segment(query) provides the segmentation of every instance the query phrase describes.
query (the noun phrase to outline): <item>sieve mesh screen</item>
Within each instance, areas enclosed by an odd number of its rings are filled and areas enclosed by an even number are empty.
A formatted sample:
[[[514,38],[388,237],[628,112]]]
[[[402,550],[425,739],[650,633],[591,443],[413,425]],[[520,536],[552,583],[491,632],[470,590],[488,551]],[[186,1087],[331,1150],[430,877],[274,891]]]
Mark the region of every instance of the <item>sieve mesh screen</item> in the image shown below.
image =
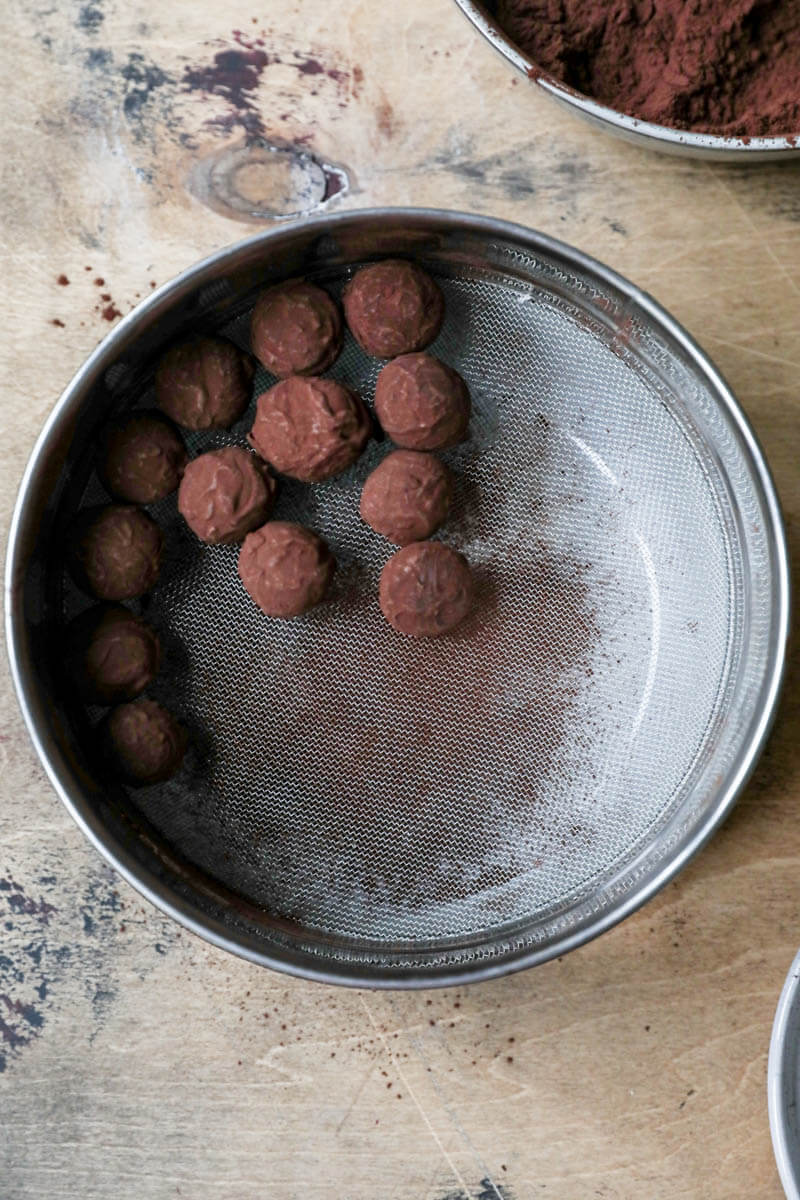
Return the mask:
[[[720,716],[736,648],[736,556],[721,488],[678,394],[630,346],[642,333],[631,323],[626,337],[570,300],[557,276],[530,284],[508,274],[429,261],[448,301],[446,322],[432,351],[462,372],[472,391],[470,440],[444,456],[458,480],[452,518],[438,535],[465,553],[479,577],[479,603],[474,618],[448,638],[417,642],[400,637],[386,625],[377,606],[377,576],[393,549],[359,520],[358,501],[363,480],[391,447],[373,440],[360,462],[339,478],[312,487],[283,480],[275,516],[309,525],[329,542],[339,565],[330,601],[290,623],[263,617],[243,590],[236,572],[237,547],[203,547],[183,526],[173,497],[150,509],[167,534],[169,566],[142,610],[165,638],[167,667],[151,692],[185,717],[196,742],[187,770],[170,784],[136,791],[132,800],[170,844],[198,867],[254,904],[333,940],[323,952],[335,957],[361,945],[426,947],[491,940],[493,928],[528,925],[594,889],[639,851],[648,835],[683,799]],[[331,373],[371,400],[379,363],[367,358],[349,337]],[[252,422],[253,406],[231,433],[187,436],[192,452],[243,439]],[[247,347],[247,315],[241,314],[221,330]],[[65,587],[65,618],[87,602]],[[337,292],[345,274],[328,271],[316,280]],[[103,500],[100,485],[91,479],[82,502]],[[260,370],[253,396],[273,380]]]

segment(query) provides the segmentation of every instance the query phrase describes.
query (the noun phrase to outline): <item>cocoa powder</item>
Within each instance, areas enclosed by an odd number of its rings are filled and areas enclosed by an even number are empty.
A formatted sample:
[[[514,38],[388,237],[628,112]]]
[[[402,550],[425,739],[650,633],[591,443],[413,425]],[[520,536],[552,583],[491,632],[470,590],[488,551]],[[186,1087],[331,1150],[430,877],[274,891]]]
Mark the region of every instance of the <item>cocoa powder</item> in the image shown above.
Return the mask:
[[[498,20],[507,33],[546,73],[596,100],[633,117],[671,127],[730,136],[792,136],[800,134],[800,6],[796,0],[499,0],[496,6]]]

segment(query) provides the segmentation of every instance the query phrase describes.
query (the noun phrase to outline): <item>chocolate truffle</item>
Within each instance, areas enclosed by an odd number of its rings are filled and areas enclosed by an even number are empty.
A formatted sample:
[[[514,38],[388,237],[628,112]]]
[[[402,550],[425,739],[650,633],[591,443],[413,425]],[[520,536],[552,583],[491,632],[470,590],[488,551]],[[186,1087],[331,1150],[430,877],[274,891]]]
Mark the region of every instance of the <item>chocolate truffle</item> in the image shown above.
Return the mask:
[[[423,349],[438,335],[444,316],[444,300],[440,290],[432,278],[416,264],[405,260],[388,259],[360,269],[344,289],[343,302],[347,323],[356,340],[366,353],[381,358],[388,358]]]
[[[371,423],[364,405],[355,392],[332,379],[294,376],[279,382],[258,398],[256,417],[248,440],[254,449],[280,472],[305,482],[316,482],[327,479],[345,470],[359,457],[370,435]]]
[[[265,522],[273,508],[277,485],[264,463],[242,447],[230,446],[200,455],[187,466],[178,494],[178,509],[192,530],[202,541],[211,544],[227,544],[241,541],[247,533]]]
[[[164,781],[175,774],[183,761],[188,742],[186,731],[166,709],[153,700],[142,698],[115,708],[104,721],[103,738],[107,756],[124,781],[134,786],[144,786]]]
[[[104,433],[101,452],[98,462],[98,473],[105,488],[116,499],[139,504],[149,504],[161,500],[178,487],[187,459],[185,447],[177,431],[168,419],[156,412],[134,412],[113,422]]]
[[[294,523],[274,521],[247,535],[239,555],[238,571],[244,587],[261,610],[268,616],[289,618],[300,615],[321,601],[327,590],[335,570],[335,561],[326,543],[312,531]]]
[[[398,546],[428,538],[445,520],[451,501],[451,477],[446,467],[432,455],[409,450],[398,450],[388,455],[366,480],[361,496],[360,515],[371,528]]]
[[[161,655],[159,639],[152,629],[122,605],[98,605],[77,616],[67,628],[65,643],[65,667],[69,678],[82,700],[90,704],[107,705],[133,700],[150,684],[158,672]]]
[[[251,321],[251,344],[254,353],[267,369],[282,378],[292,375],[320,374],[333,364],[341,350],[343,334],[342,322],[338,307],[325,291],[313,284],[298,280],[270,288],[260,295],[254,308]]]
[[[243,414],[249,403],[253,368],[252,361],[232,343],[221,338],[197,336],[173,347],[161,359],[155,374],[156,400],[158,405],[175,423],[192,430],[203,430],[229,427]]]
[[[381,573],[379,588],[380,607],[389,624],[399,632],[412,637],[434,637],[447,633],[463,620],[472,607],[473,591],[471,572],[466,559],[450,547],[439,542],[424,541],[413,543],[396,552],[385,565]]]
[[[383,430],[396,444],[405,448],[419,450],[444,449],[463,440],[467,431],[471,408],[469,393],[463,379],[457,372],[434,357],[423,352],[401,356],[385,366],[378,376],[375,393],[375,410]]]
[[[163,547],[162,534],[157,524],[141,509],[125,505],[110,505],[87,510],[79,515],[73,528],[68,549],[68,565],[75,581],[83,590],[103,600],[116,601],[138,597],[154,587],[159,574]]]

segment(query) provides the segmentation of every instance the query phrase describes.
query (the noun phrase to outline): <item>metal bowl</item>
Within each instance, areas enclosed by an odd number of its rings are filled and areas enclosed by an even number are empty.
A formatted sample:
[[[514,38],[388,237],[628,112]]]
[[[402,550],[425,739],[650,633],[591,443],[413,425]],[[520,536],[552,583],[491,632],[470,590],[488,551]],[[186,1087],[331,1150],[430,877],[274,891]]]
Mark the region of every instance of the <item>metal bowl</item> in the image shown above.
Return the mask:
[[[505,59],[554,99],[596,127],[638,145],[670,154],[716,161],[729,161],[747,165],[756,161],[777,160],[783,161],[800,156],[800,134],[775,137],[730,137],[680,130],[641,120],[619,112],[586,96],[547,74],[507,36],[492,15],[491,6],[478,3],[473,0],[454,0],[458,6],[476,28]]]
[[[770,1127],[775,1155],[781,1180],[788,1200],[800,1200],[800,1125],[798,1118],[800,1095],[800,953],[798,953],[786,978],[775,1015],[769,1051],[768,1070],[768,1099]]]
[[[438,211],[384,209],[329,216],[271,230],[216,253],[153,294],[113,330],[68,385],[37,443],[23,480],[11,530],[7,566],[7,630],[12,673],[32,739],[56,790],[85,833],[136,888],[187,927],[255,962],[339,983],[412,987],[486,978],[560,955],[618,922],[664,885],[701,846],[732,807],[764,744],[778,695],[788,618],[787,555],[778,502],[755,435],[727,386],[698,346],[650,297],[590,257],[540,234],[497,220]],[[401,638],[383,622],[376,599],[378,573],[392,549],[357,518],[360,485],[388,448],[380,441],[344,476],[309,488],[284,480],[277,515],[310,524],[330,542],[340,566],[333,597],[306,617],[284,622],[263,618],[238,584],[235,547],[202,547],[181,523],[173,496],[150,510],[166,533],[169,566],[145,606],[166,647],[166,664],[153,692],[190,724],[194,747],[188,766],[169,784],[128,792],[104,775],[92,758],[92,724],[102,713],[76,711],[57,671],[64,622],[87,604],[61,571],[59,549],[77,510],[105,499],[92,466],[102,424],[124,407],[152,403],[153,366],[165,344],[190,329],[218,330],[245,346],[254,294],[266,283],[302,273],[337,293],[360,263],[389,255],[412,256],[436,277],[446,296],[446,320],[432,351],[462,371],[474,395],[470,438],[447,456],[457,478],[455,516],[440,535],[464,551],[476,569],[481,601],[472,622],[449,638],[421,641]],[[371,398],[378,367],[349,337],[332,373]],[[225,441],[244,442],[253,410],[228,434],[186,436],[192,452]],[[255,393],[271,381],[261,370]]]

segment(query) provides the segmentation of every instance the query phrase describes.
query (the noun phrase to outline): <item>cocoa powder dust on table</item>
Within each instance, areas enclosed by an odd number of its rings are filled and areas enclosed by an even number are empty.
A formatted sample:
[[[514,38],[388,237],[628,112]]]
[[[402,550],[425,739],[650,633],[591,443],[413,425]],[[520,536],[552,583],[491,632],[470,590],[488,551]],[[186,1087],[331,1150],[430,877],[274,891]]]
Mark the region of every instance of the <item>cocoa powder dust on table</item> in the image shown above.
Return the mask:
[[[800,135],[800,6],[797,0],[497,0],[497,19],[506,32],[547,74],[594,99],[632,117],[675,128],[737,137]]]

